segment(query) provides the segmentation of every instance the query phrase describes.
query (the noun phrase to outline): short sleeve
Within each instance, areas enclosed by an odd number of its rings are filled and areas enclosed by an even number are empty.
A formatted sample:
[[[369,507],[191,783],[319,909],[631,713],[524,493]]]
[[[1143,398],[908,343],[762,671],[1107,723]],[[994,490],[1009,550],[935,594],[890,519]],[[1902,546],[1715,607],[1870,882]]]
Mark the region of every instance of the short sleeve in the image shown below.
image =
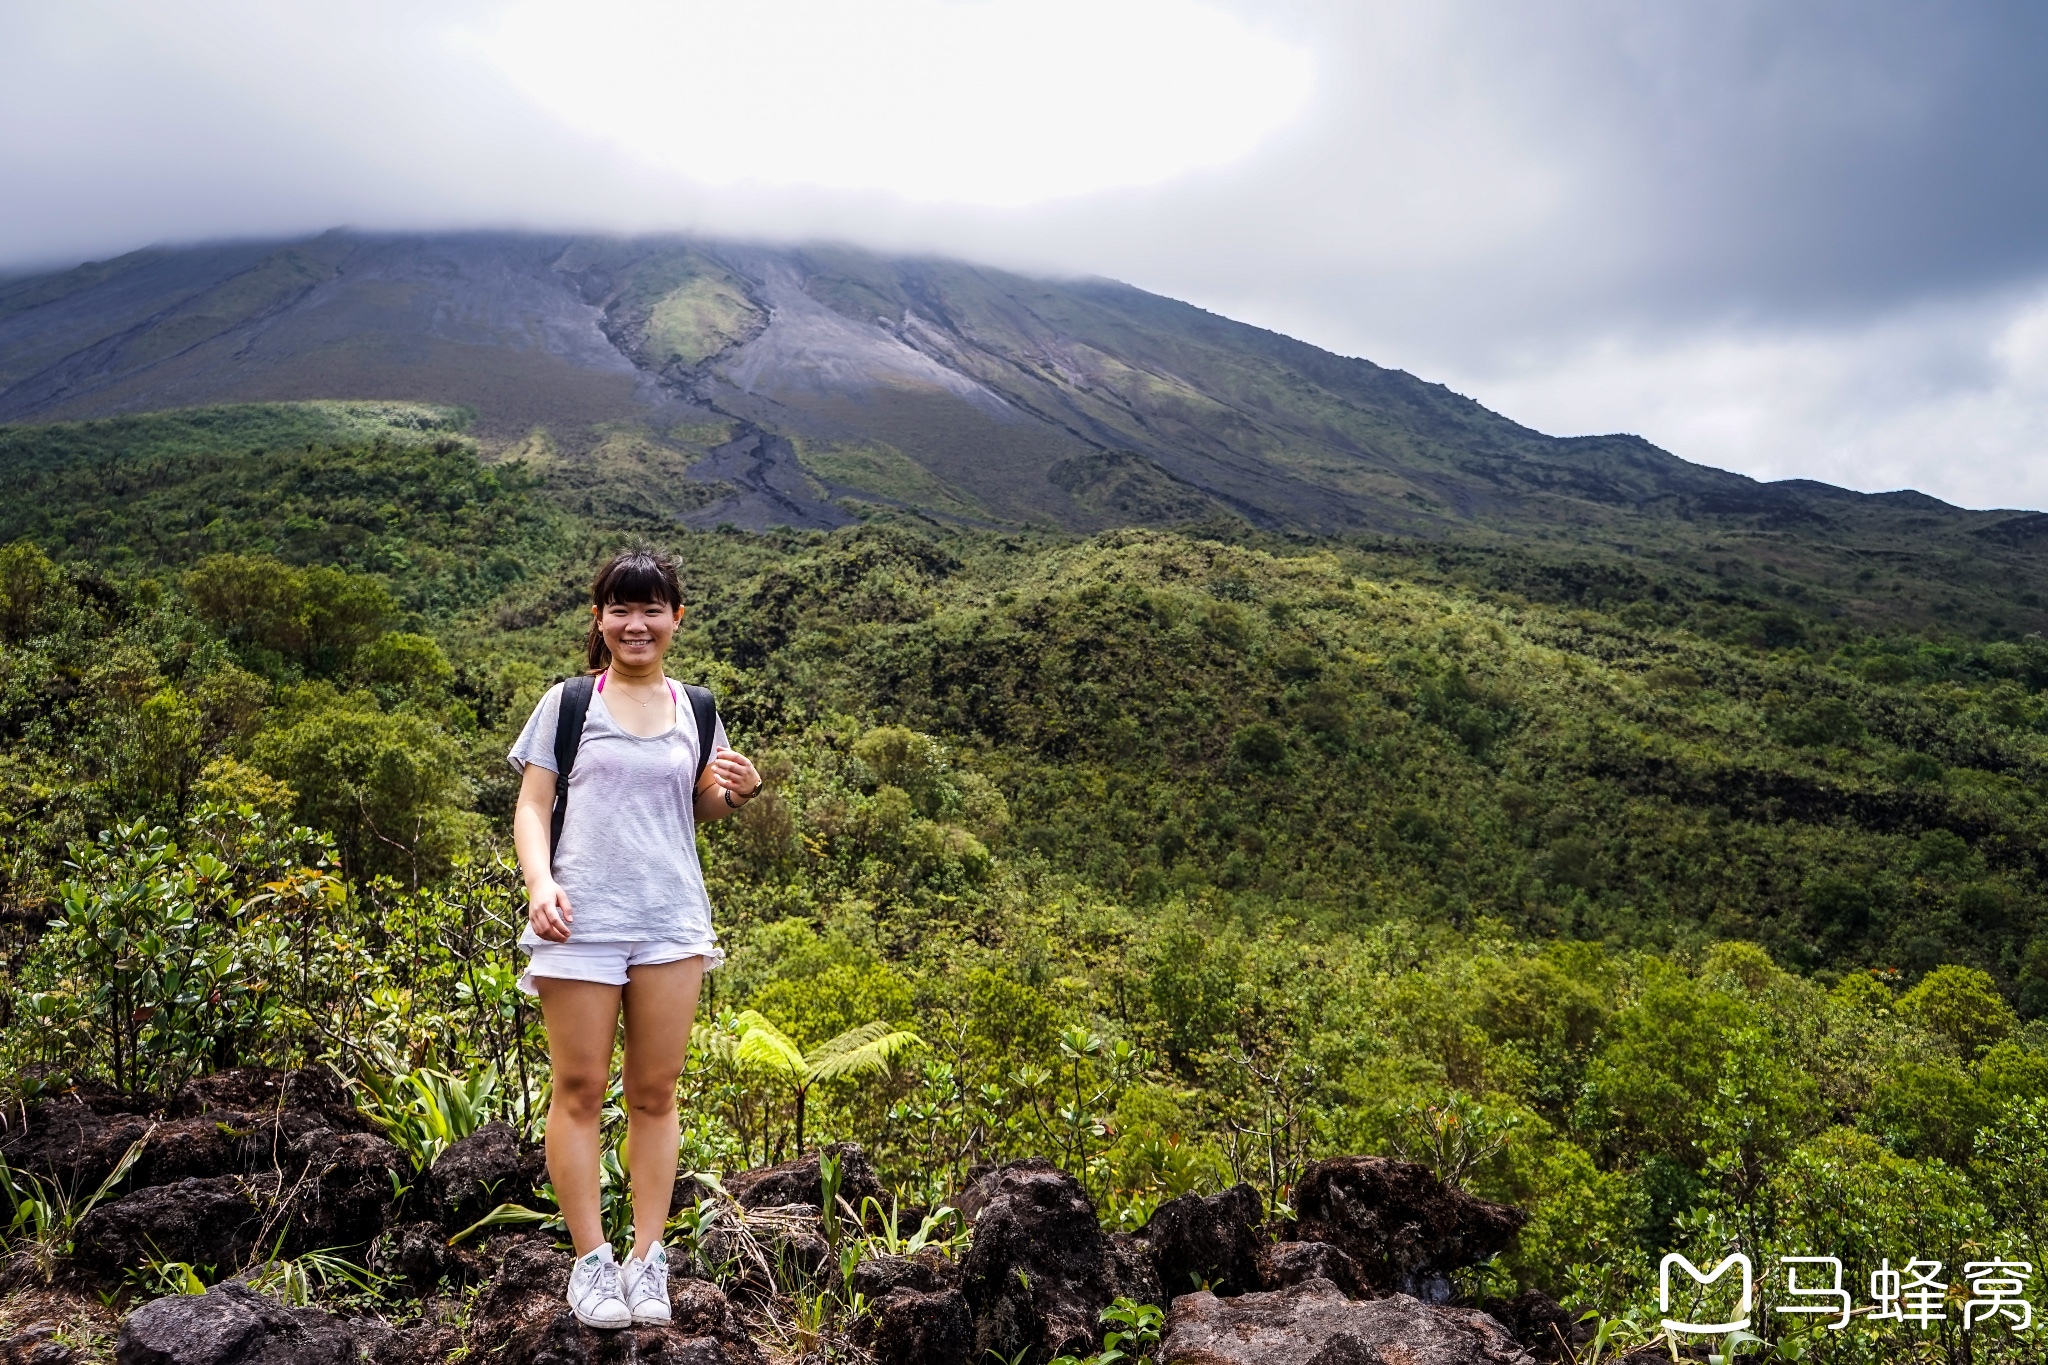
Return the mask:
[[[551,772],[559,772],[555,755],[555,742],[563,689],[563,684],[557,684],[546,693],[535,707],[520,735],[508,755],[508,761],[517,770],[523,772],[529,763],[538,765]]]

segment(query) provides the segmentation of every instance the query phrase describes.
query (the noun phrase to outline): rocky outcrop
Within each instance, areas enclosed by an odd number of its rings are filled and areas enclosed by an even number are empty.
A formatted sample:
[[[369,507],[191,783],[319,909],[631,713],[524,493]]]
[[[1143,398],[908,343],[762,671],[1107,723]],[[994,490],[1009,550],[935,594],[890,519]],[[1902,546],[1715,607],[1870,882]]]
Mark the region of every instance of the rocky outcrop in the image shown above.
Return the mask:
[[[1355,1262],[1346,1253],[1326,1243],[1316,1242],[1284,1242],[1263,1246],[1259,1255],[1261,1277],[1266,1289],[1280,1289],[1320,1278],[1332,1282],[1349,1297],[1363,1297],[1366,1291]]]
[[[1263,1201],[1249,1184],[1240,1184],[1215,1196],[1184,1195],[1160,1204],[1141,1234],[1152,1247],[1157,1273],[1166,1295],[1179,1295],[1205,1286],[1218,1294],[1238,1294],[1262,1288],[1259,1255],[1262,1243],[1259,1229],[1264,1220]]]
[[[103,1086],[80,1086],[70,1093],[41,1099],[18,1112],[0,1135],[0,1153],[14,1169],[59,1182],[63,1186],[89,1193],[107,1178],[132,1144],[148,1136],[153,1125],[149,1115],[133,1112],[129,1103]],[[220,1169],[179,1171],[169,1179],[195,1174],[220,1174]]]
[[[110,1281],[151,1259],[188,1262],[226,1276],[243,1267],[265,1225],[258,1192],[245,1179],[228,1175],[153,1186],[96,1208],[80,1221],[74,1237],[74,1258],[80,1266]]]
[[[515,1239],[504,1256],[499,1272],[479,1302],[469,1338],[475,1346],[487,1347],[497,1365],[743,1365],[765,1365],[765,1358],[749,1339],[725,1295],[713,1283],[685,1277],[671,1282],[671,1324],[600,1332],[578,1324],[564,1303],[571,1259],[542,1238]]]
[[[382,1232],[392,1213],[395,1187],[412,1168],[393,1143],[372,1133],[318,1128],[291,1139],[284,1151],[289,1184],[279,1186],[287,1205],[279,1225],[285,1229],[285,1254],[320,1248],[365,1246]]]
[[[857,1323],[855,1340],[869,1351],[875,1365],[966,1365],[975,1360],[975,1323],[965,1296],[957,1288],[926,1292],[899,1287],[870,1304],[868,1314]]]
[[[962,1273],[959,1265],[935,1249],[926,1247],[913,1256],[876,1255],[863,1260],[853,1271],[847,1288],[873,1302],[898,1289],[930,1293],[958,1287]]]
[[[372,1245],[368,1259],[370,1268],[418,1297],[426,1295],[445,1282],[458,1285],[482,1279],[482,1270],[474,1256],[447,1244],[446,1235],[436,1223],[417,1222],[388,1229]]]
[[[147,1139],[124,1184],[130,1190],[192,1178],[277,1172],[296,1177],[305,1162],[292,1149],[315,1131],[368,1134],[372,1127],[355,1111],[340,1083],[324,1067],[287,1072],[247,1066],[190,1081],[161,1107],[90,1086],[31,1106],[24,1129],[0,1143],[10,1163],[82,1190],[94,1189],[112,1171],[134,1141]]]
[[[746,1171],[727,1180],[725,1189],[743,1207],[750,1209],[801,1204],[822,1207],[822,1186],[818,1152],[811,1152],[783,1164]],[[842,1166],[838,1195],[858,1216],[866,1199],[872,1197],[885,1209],[890,1201],[859,1143],[843,1143],[827,1145],[823,1150],[838,1157]]]
[[[1115,1294],[1141,1304],[1165,1305],[1171,1299],[1162,1282],[1152,1244],[1140,1236],[1119,1233],[1110,1235],[1110,1250],[1115,1273]]]
[[[1324,1242],[1350,1256],[1369,1292],[1410,1294],[1437,1303],[1450,1298],[1449,1272],[1480,1263],[1506,1248],[1527,1218],[1520,1210],[1482,1200],[1438,1180],[1426,1167],[1383,1157],[1337,1157],[1310,1165],[1294,1191],[1296,1215],[1290,1231],[1294,1240]]]
[[[502,1202],[528,1202],[545,1174],[545,1157],[539,1149],[523,1141],[516,1130],[504,1122],[489,1122],[445,1149],[430,1165],[424,1181],[430,1212],[451,1233],[466,1229]]]
[[[1541,1361],[1564,1362],[1573,1359],[1577,1348],[1592,1338],[1593,1325],[1577,1323],[1575,1316],[1547,1295],[1536,1289],[1528,1289],[1510,1301],[1488,1301],[1483,1305],[1488,1313],[1507,1327],[1520,1343]]]
[[[308,1131],[284,1146],[282,1170],[260,1175],[195,1177],[147,1187],[100,1205],[79,1222],[73,1258],[86,1269],[110,1280],[150,1259],[183,1261],[227,1275],[245,1266],[258,1241],[278,1244],[287,1257],[307,1250],[365,1246],[382,1232],[392,1210],[395,1174],[404,1169],[404,1159],[388,1141],[367,1132],[337,1132],[325,1127]]]
[[[0,1365],[73,1365],[77,1354],[71,1347],[54,1339],[58,1330],[54,1325],[40,1324],[0,1340]]]
[[[371,1132],[373,1125],[354,1107],[346,1088],[331,1070],[319,1066],[284,1072],[264,1067],[242,1067],[221,1071],[193,1080],[181,1088],[165,1108],[170,1118],[201,1118],[240,1114],[261,1116],[292,1114],[308,1128],[325,1127],[341,1131]]]
[[[855,1342],[868,1350],[876,1365],[965,1365],[973,1358],[974,1324],[967,1300],[957,1287],[962,1274],[958,1265],[934,1249],[926,1248],[913,1257],[882,1255],[863,1260],[853,1271],[847,1288],[867,1301],[868,1313],[853,1324]]]
[[[1204,1291],[1175,1299],[1159,1357],[1163,1365],[1535,1365],[1534,1360],[1495,1319],[1475,1310],[1439,1307],[1405,1295],[1362,1301],[1350,1300],[1330,1281],[1315,1279],[1281,1290],[1221,1299]]]
[[[982,1361],[991,1350],[1007,1359],[1022,1350],[1035,1359],[1065,1353],[1084,1354],[1095,1349],[1101,1338],[1100,1312],[1115,1296],[1117,1279],[1110,1243],[1097,1222],[1094,1206],[1072,1176],[1040,1158],[1003,1166],[979,1179],[964,1202],[975,1209],[973,1243],[962,1260],[962,1287],[977,1322],[973,1359]]]
[[[195,1296],[173,1295],[142,1306],[123,1323],[116,1348],[117,1365],[356,1365],[358,1354],[355,1340],[340,1320],[316,1309],[288,1309],[232,1280]]]

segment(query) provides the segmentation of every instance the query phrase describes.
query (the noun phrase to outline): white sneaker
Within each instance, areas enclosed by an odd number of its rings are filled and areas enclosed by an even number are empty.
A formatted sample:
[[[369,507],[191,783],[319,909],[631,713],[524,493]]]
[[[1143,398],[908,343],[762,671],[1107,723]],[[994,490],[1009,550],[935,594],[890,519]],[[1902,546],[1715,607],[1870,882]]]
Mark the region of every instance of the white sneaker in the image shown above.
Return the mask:
[[[669,1267],[664,1247],[658,1242],[650,1251],[647,1258],[629,1257],[622,1269],[625,1297],[633,1323],[643,1325],[666,1324],[672,1320],[668,1286]]]
[[[625,1300],[620,1271],[609,1244],[598,1247],[576,1261],[568,1285],[567,1302],[577,1320],[590,1327],[601,1329],[620,1329],[629,1326],[634,1318]]]

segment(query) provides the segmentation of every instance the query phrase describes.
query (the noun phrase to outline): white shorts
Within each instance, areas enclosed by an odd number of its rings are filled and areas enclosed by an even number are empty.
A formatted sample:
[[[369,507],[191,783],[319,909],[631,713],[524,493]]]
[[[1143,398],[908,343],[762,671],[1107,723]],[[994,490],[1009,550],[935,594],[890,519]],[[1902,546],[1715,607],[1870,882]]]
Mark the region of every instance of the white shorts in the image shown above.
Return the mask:
[[[534,977],[587,981],[619,986],[628,984],[630,967],[663,964],[703,956],[707,971],[722,962],[725,954],[717,948],[666,941],[577,942],[523,945],[529,955],[528,967],[516,984],[527,994],[539,994]]]

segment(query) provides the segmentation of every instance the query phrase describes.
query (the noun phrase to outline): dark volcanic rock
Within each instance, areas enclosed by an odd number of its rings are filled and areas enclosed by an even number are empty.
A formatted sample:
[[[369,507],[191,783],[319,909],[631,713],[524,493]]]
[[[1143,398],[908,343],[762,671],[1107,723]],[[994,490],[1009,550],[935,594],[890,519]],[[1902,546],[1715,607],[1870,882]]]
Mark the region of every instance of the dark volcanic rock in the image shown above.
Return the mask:
[[[879,1255],[861,1261],[850,1277],[848,1288],[874,1302],[895,1289],[902,1288],[929,1293],[957,1287],[961,1279],[960,1267],[938,1250],[927,1247],[910,1257]]]
[[[445,1279],[461,1285],[482,1277],[474,1257],[447,1244],[445,1232],[437,1224],[421,1222],[407,1224],[387,1230],[373,1245],[368,1264],[378,1273],[403,1284],[416,1296],[424,1296]]]
[[[749,1209],[797,1204],[823,1207],[818,1152],[814,1151],[782,1164],[739,1173],[725,1182],[728,1191],[741,1206]],[[829,1144],[824,1151],[838,1155],[842,1163],[839,1196],[858,1216],[863,1210],[863,1200],[872,1197],[885,1209],[890,1202],[862,1148],[856,1143]]]
[[[1329,1243],[1351,1256],[1370,1291],[1401,1292],[1439,1302],[1449,1299],[1448,1273],[1478,1263],[1506,1248],[1527,1217],[1515,1208],[1482,1201],[1459,1189],[1443,1184],[1425,1167],[1384,1157],[1337,1157],[1311,1165],[1295,1188],[1294,1239]]]
[[[975,1359],[975,1324],[967,1300],[959,1290],[948,1288],[929,1293],[905,1287],[893,1289],[871,1304],[867,1315],[856,1324],[856,1343],[868,1348],[875,1365],[967,1365]]]
[[[0,1341],[0,1365],[70,1365],[77,1358],[72,1348],[54,1340],[57,1330],[54,1325],[36,1325]]]
[[[541,1239],[522,1239],[512,1243],[496,1276],[479,1301],[471,1333],[472,1344],[489,1350],[496,1365],[755,1365],[764,1365],[764,1357],[744,1334],[737,1315],[717,1287],[699,1279],[682,1279],[671,1282],[672,1323],[665,1327],[638,1327],[615,1331],[597,1331],[578,1324],[564,1303],[571,1259]]]
[[[523,1141],[510,1124],[492,1121],[447,1148],[434,1160],[426,1175],[427,1193],[435,1215],[451,1233],[466,1229],[500,1203],[528,1201],[545,1173],[545,1154]]]
[[[405,1158],[391,1142],[373,1134],[320,1128],[294,1139],[286,1149],[292,1176],[286,1254],[319,1248],[363,1246],[375,1238],[388,1222],[394,1199],[394,1177],[409,1169]]]
[[[370,1132],[374,1126],[355,1108],[345,1087],[331,1070],[318,1066],[287,1072],[261,1067],[235,1068],[195,1079],[182,1087],[166,1109],[171,1117],[205,1117],[217,1111],[263,1116],[292,1111],[336,1131]]]
[[[1322,1242],[1284,1242],[1263,1247],[1260,1254],[1260,1267],[1266,1289],[1280,1289],[1318,1278],[1331,1281],[1349,1297],[1362,1297],[1366,1292],[1355,1263],[1343,1251]]]
[[[94,1209],[81,1220],[76,1231],[74,1258],[84,1268],[111,1279],[151,1258],[209,1267],[223,1275],[241,1268],[264,1225],[257,1195],[247,1181],[229,1175],[147,1188]]]
[[[869,1314],[855,1324],[856,1343],[866,1347],[879,1365],[964,1365],[973,1358],[974,1320],[964,1294],[960,1293],[961,1267],[935,1248],[924,1248],[912,1257],[881,1255],[864,1260],[855,1268],[848,1284],[851,1291],[866,1297]]]
[[[187,1083],[158,1116],[150,1101],[124,1098],[102,1086],[85,1086],[27,1107],[23,1122],[0,1136],[0,1151],[10,1163],[85,1194],[98,1186],[114,1169],[133,1142],[148,1139],[124,1183],[131,1190],[187,1179],[275,1171],[297,1176],[290,1149],[295,1141],[320,1128],[342,1133],[368,1132],[370,1125],[352,1106],[339,1082],[323,1067],[287,1073],[253,1066],[220,1073]]]
[[[170,1119],[155,1126],[126,1182],[131,1189],[186,1179],[245,1173],[244,1147],[249,1134],[246,1125],[240,1126],[219,1116]]]
[[[196,1296],[174,1295],[144,1305],[123,1322],[116,1350],[117,1365],[354,1365],[358,1358],[355,1341],[341,1321],[316,1309],[287,1309],[232,1280]]]
[[[1067,1352],[1088,1353],[1101,1341],[1100,1313],[1115,1295],[1117,1279],[1110,1243],[1098,1224],[1093,1204],[1072,1177],[1046,1160],[1035,1158],[1001,1167],[980,1179],[971,1192],[975,1214],[973,1243],[962,1260],[963,1289],[976,1319],[975,1360],[982,1360],[991,1349],[1006,1358],[1024,1349],[1035,1359]]]
[[[115,1101],[96,1093],[89,1096],[67,1095],[40,1100],[13,1116],[15,1121],[0,1138],[0,1152],[11,1166],[54,1181],[84,1197],[98,1187],[115,1168],[131,1144],[149,1134],[151,1122],[144,1116],[108,1108]]]
[[[1249,1184],[1240,1184],[1215,1196],[1184,1195],[1160,1204],[1141,1234],[1152,1246],[1159,1279],[1168,1295],[1178,1295],[1205,1286],[1221,1294],[1243,1293],[1262,1287],[1258,1258],[1262,1242],[1257,1230],[1264,1217],[1263,1202]]]
[[[1573,1315],[1540,1290],[1528,1289],[1511,1301],[1488,1301],[1484,1306],[1488,1313],[1507,1327],[1521,1344],[1541,1360],[1549,1362],[1570,1360],[1576,1348],[1592,1337],[1592,1324],[1578,1325]]]
[[[1534,1365],[1533,1360],[1495,1320],[1475,1310],[1437,1307],[1404,1295],[1353,1302],[1327,1280],[1311,1280],[1283,1290],[1220,1299],[1206,1292],[1180,1296],[1173,1302],[1159,1359],[1163,1365]]]
[[[1163,1305],[1171,1301],[1162,1283],[1152,1245],[1142,1237],[1130,1234],[1110,1234],[1110,1246],[1116,1281],[1115,1294],[1142,1304]]]

